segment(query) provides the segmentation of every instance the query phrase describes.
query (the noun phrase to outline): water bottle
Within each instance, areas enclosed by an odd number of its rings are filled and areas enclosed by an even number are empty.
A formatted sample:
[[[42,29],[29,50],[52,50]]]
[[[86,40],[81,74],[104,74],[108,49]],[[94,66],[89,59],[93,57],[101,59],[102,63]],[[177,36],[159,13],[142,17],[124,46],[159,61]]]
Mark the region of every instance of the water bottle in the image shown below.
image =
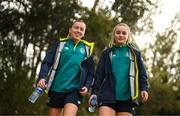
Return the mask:
[[[95,112],[95,109],[97,105],[97,97],[95,96],[94,95],[90,102],[90,106],[88,107],[88,111],[91,112]]]
[[[31,103],[35,103],[38,98],[43,92],[44,90],[40,87],[36,87],[32,94],[30,95],[28,99]]]

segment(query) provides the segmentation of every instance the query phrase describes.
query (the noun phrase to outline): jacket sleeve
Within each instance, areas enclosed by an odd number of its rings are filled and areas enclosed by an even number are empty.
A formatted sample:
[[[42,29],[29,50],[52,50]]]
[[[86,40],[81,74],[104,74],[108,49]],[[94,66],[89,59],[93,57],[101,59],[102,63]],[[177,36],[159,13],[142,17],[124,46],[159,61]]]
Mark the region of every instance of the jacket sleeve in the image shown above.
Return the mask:
[[[46,55],[41,65],[41,66],[38,79],[37,82],[41,79],[43,78],[46,79],[49,72],[51,68],[51,67],[53,64],[54,59],[56,51],[58,44],[57,42],[54,46],[49,47],[49,48],[46,53]]]
[[[104,51],[98,63],[95,75],[95,79],[92,86],[92,94],[96,94],[97,95],[100,88],[102,84],[103,79],[104,81],[105,75],[105,51]]]
[[[140,52],[136,52],[137,54],[137,61],[139,72],[139,83],[140,91],[148,91],[148,77],[145,67],[142,57]]]
[[[86,60],[85,65],[86,69],[85,67],[86,72],[85,70],[86,74],[86,77],[85,84],[84,84],[88,89],[89,90],[91,86],[94,79],[94,63],[93,56],[90,57]]]

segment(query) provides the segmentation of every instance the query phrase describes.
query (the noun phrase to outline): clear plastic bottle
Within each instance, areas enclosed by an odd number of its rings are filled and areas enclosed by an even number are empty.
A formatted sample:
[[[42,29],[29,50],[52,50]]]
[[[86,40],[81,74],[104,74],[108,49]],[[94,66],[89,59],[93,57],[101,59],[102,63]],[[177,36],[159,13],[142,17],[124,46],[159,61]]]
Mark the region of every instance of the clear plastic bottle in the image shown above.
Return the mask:
[[[32,94],[30,95],[28,99],[31,103],[35,103],[39,96],[42,95],[42,94],[44,90],[40,87],[36,87]]]
[[[95,111],[97,104],[97,97],[95,96],[94,95],[90,102],[90,105],[92,105],[88,107],[88,111],[91,112],[95,112]]]

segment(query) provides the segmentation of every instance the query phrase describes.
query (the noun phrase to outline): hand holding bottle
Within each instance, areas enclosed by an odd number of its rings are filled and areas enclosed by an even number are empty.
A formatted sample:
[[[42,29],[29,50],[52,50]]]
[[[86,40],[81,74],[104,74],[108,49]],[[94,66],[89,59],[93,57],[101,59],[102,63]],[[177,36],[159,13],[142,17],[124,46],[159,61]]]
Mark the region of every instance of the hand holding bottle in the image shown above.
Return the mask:
[[[41,79],[38,83],[37,86],[30,96],[29,95],[28,99],[31,103],[35,103],[37,99],[38,99],[40,95],[42,95],[44,91],[47,86],[46,81],[45,79]]]
[[[47,88],[47,83],[45,79],[40,79],[38,83],[37,82],[37,86],[38,86],[44,89]]]

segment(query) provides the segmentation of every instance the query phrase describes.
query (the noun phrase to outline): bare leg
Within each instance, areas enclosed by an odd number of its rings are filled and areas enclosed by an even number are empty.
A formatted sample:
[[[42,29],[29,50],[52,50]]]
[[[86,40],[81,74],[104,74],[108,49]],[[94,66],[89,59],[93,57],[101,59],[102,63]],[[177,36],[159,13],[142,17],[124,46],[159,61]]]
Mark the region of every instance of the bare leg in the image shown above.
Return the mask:
[[[60,113],[64,110],[60,108],[49,108],[49,116],[61,116],[59,115],[63,113]]]
[[[117,111],[116,116],[132,116],[132,113],[126,112],[118,112]]]
[[[78,108],[75,104],[71,103],[66,103],[64,107],[64,109],[63,116],[76,116],[78,109]]]
[[[112,109],[112,108],[105,106],[101,106],[99,109],[99,116],[115,116],[116,113],[115,110]]]

